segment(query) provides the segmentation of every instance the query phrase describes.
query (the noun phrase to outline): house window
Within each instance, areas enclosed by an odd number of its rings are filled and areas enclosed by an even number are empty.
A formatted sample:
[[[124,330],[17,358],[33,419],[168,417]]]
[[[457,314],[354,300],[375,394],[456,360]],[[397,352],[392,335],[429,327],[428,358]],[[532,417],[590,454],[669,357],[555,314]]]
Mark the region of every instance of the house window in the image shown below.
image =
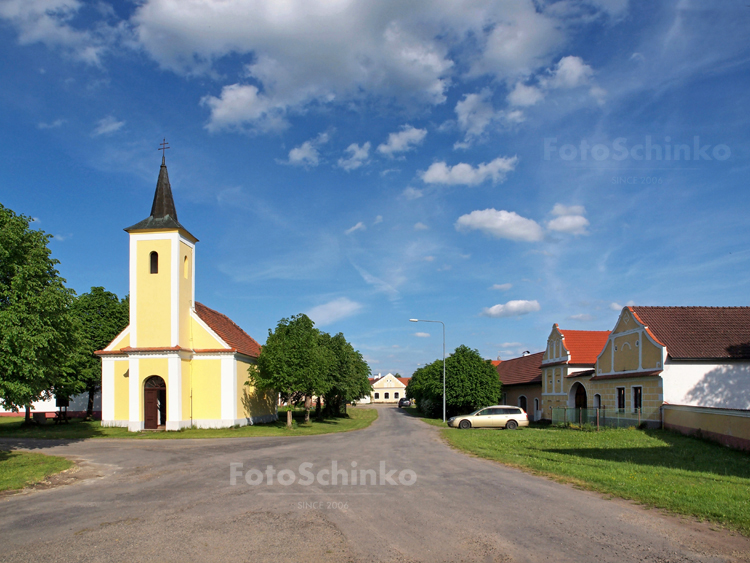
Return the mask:
[[[535,412],[540,410],[539,407],[539,400],[540,399],[536,398],[534,400],[534,408]]]
[[[397,392],[394,393],[394,398],[397,399],[399,398],[399,393]]]
[[[518,406],[524,410],[525,412],[527,409],[527,398],[523,395],[519,397],[518,402]]]
[[[602,408],[601,401],[601,395],[599,394],[595,394],[594,397],[594,401],[593,405],[595,409]]]
[[[158,272],[158,253],[154,251],[153,250],[150,254],[150,273],[153,274],[157,274]]]
[[[188,257],[186,256],[184,257],[183,266],[183,275],[185,279],[189,279],[189,264]]]
[[[379,394],[377,391],[375,394],[374,392],[374,397],[375,399],[379,399],[380,397],[379,398]]]
[[[638,386],[639,387],[632,387],[632,398],[633,412],[636,412],[642,408],[642,387]]]
[[[387,392],[385,393],[384,394],[384,399],[389,399],[389,393]]]
[[[623,387],[616,388],[617,402],[617,408],[620,412],[624,412],[625,406],[625,388]]]

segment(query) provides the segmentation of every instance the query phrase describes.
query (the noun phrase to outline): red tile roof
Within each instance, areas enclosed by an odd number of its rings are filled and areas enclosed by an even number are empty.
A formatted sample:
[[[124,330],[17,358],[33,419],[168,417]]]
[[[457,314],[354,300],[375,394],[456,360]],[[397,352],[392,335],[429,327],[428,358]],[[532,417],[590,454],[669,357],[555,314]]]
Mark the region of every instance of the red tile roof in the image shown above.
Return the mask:
[[[400,381],[403,385],[407,386],[411,378],[398,377],[394,378]],[[379,378],[368,378],[371,385],[376,382],[384,378],[386,376],[383,376]]]
[[[652,335],[661,343],[665,345],[669,356],[674,359],[750,359],[750,307],[655,307],[633,306],[628,308],[640,322],[647,326]]]
[[[501,360],[491,360],[492,365],[494,366],[498,366],[501,362]]]
[[[496,367],[500,380],[503,385],[511,385],[522,384],[541,383],[541,364],[544,352],[539,352],[525,356],[503,361]]]
[[[240,353],[248,356],[257,358],[261,350],[261,346],[228,317],[196,301],[195,306],[195,310],[199,318],[202,320],[215,332],[231,347]]]
[[[611,331],[564,330],[557,328],[564,338],[563,342],[565,347],[570,353],[570,359],[567,364],[586,365],[595,365],[599,354],[603,350]]]
[[[400,378],[397,378],[402,384],[407,385],[409,384],[410,378],[398,377]]]

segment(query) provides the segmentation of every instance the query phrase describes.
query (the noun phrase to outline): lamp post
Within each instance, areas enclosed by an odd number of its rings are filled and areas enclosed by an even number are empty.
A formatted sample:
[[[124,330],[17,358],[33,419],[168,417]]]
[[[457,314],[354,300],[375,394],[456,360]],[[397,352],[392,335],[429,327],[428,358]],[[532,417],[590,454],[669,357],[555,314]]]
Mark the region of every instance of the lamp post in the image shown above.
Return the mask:
[[[409,319],[410,322],[426,322],[439,323],[442,325],[443,343],[443,422],[446,422],[446,380],[445,357],[445,324],[441,321],[433,320],[413,319]]]

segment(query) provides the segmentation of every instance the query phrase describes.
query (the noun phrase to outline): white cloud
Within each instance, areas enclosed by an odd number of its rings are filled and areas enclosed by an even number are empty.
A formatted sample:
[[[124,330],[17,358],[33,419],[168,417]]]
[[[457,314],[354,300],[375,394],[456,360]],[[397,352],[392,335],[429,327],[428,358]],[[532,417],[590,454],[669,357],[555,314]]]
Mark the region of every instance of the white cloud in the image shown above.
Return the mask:
[[[426,256],[422,259],[425,261],[429,262],[433,262],[435,259],[435,257],[430,255],[431,256]]]
[[[338,161],[338,166],[347,171],[355,170],[367,162],[371,145],[370,142],[366,142],[361,146],[355,143],[350,144],[344,151],[349,154],[347,158],[342,157]]]
[[[428,230],[429,228],[428,226],[423,223],[419,222],[418,222],[414,225],[413,229],[418,231],[421,230]]]
[[[366,227],[364,223],[360,221],[352,227],[346,230],[344,234],[349,235],[357,231],[364,230],[366,230]]]
[[[97,122],[96,128],[92,131],[91,136],[93,137],[111,134],[119,130],[125,125],[125,121],[119,121],[113,116],[107,116]]]
[[[464,144],[469,143],[473,140],[481,136],[494,120],[498,119],[499,115],[494,109],[491,102],[491,97],[492,93],[488,88],[484,88],[479,94],[466,94],[463,99],[458,101],[455,108],[455,112],[457,116],[458,126],[465,135]]]
[[[210,121],[205,125],[208,131],[214,133],[224,129],[244,130],[245,126],[249,126],[253,130],[264,132],[278,132],[288,127],[286,116],[287,104],[273,101],[268,96],[261,94],[255,85],[247,85],[234,84],[223,87],[219,97],[207,95],[201,99],[201,104],[209,107],[211,112]]]
[[[540,225],[533,220],[523,217],[513,212],[491,208],[483,210],[476,210],[459,218],[455,225],[457,231],[478,230],[497,238],[503,238],[512,240],[533,242],[542,240],[545,235]]]
[[[378,224],[383,222],[383,216],[381,215],[377,215],[373,223],[373,225]]]
[[[556,216],[575,215],[585,215],[586,211],[584,206],[576,205],[568,206],[558,203],[556,203],[553,207],[551,214]]]
[[[420,198],[424,195],[423,191],[412,187],[407,187],[401,194],[408,200],[414,200]]]
[[[557,217],[547,223],[547,228],[553,231],[577,235],[583,235],[588,234],[586,229],[589,225],[589,221],[584,217],[585,211],[585,207],[578,205],[568,206],[558,203],[552,209],[551,214]]]
[[[418,332],[414,333],[414,336],[422,338],[427,338],[431,336],[429,333],[421,332]]]
[[[79,0],[4,0],[0,5],[0,19],[8,20],[18,31],[20,44],[24,45],[41,43],[50,48],[61,48],[63,52],[75,59],[91,65],[100,65],[102,56],[119,31],[101,21],[87,31],[71,24],[85,4]]]
[[[589,234],[585,227],[589,226],[589,222],[584,216],[561,216],[552,220],[547,223],[547,228],[550,230],[569,234],[580,235]]]
[[[490,288],[491,290],[506,291],[512,288],[512,284],[508,283],[504,283],[506,284],[495,284]]]
[[[460,163],[451,167],[444,162],[434,162],[427,170],[421,174],[421,178],[425,183],[432,184],[461,185],[477,185],[490,178],[493,183],[503,182],[507,174],[515,169],[519,158],[515,157],[499,157],[488,163],[483,163],[475,167],[466,163]]]
[[[510,104],[514,106],[526,107],[534,105],[544,98],[544,94],[538,87],[524,85],[522,82],[518,82],[512,91],[508,94],[507,99]]]
[[[426,129],[418,129],[410,125],[404,125],[401,131],[389,134],[387,142],[378,146],[376,151],[389,157],[394,157],[395,154],[405,152],[412,150],[423,141],[427,133]]]
[[[356,314],[362,309],[362,305],[345,297],[342,297],[326,303],[312,308],[305,314],[319,326],[324,326],[332,323],[352,316]]]
[[[593,316],[589,314],[576,314],[568,317],[568,319],[572,320],[576,320],[584,322],[588,322],[594,320]]]
[[[570,89],[584,85],[589,83],[594,73],[592,67],[584,63],[580,57],[574,56],[567,56],[562,58],[552,69],[548,71],[549,77],[544,79],[544,83],[547,87],[552,88]]]
[[[306,141],[300,146],[290,150],[287,163],[292,165],[303,166],[318,166],[320,156],[319,147],[328,142],[329,138],[328,133],[321,133],[316,138]]]
[[[66,120],[62,119],[58,119],[50,123],[40,122],[37,127],[41,130],[48,129],[58,128],[65,124]]]
[[[503,304],[498,304],[488,308],[484,308],[481,315],[493,318],[498,318],[518,316],[524,315],[533,312],[539,311],[541,308],[537,300],[530,301],[526,300],[513,300]]]

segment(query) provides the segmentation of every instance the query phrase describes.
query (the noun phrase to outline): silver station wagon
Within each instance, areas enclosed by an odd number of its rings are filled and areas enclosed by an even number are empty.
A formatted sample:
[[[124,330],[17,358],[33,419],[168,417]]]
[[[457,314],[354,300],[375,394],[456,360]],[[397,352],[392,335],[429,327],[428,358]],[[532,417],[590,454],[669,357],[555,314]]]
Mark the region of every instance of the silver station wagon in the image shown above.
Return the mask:
[[[446,423],[451,427],[457,427],[462,429],[475,428],[500,428],[515,429],[522,425],[524,427],[529,425],[527,413],[519,407],[504,405],[496,405],[480,409],[470,414],[450,418]]]

